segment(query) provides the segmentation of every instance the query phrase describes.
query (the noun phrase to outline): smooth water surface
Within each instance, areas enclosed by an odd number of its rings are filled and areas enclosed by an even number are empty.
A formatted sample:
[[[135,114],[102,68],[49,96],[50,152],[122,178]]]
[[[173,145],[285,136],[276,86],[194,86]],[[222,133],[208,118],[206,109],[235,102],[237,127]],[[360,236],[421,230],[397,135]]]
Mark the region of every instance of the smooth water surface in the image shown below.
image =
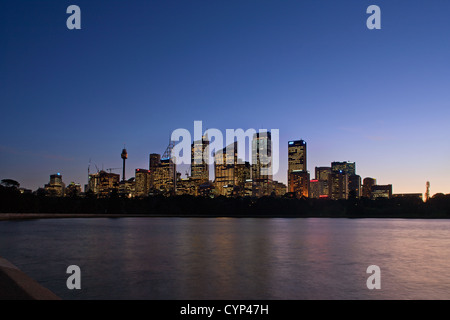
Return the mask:
[[[64,299],[327,299],[450,299],[450,278],[448,274],[450,263],[450,220],[357,219],[323,219],[243,218],[239,219],[205,218],[147,218],[79,219],[50,219],[0,222],[0,254],[32,277]],[[68,290],[66,269],[70,265],[78,265],[81,269],[81,290]],[[381,270],[381,290],[369,290],[365,284],[369,275],[366,271],[369,265],[378,265]]]

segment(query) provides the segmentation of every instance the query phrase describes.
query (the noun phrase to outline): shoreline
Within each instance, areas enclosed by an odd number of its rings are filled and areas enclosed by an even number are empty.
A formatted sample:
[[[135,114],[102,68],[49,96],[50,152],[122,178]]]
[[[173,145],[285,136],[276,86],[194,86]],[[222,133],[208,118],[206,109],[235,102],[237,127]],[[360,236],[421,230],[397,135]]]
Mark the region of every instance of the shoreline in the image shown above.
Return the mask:
[[[86,219],[97,218],[175,218],[283,218],[287,219],[302,218],[311,218],[354,219],[401,219],[416,220],[421,219],[425,220],[434,219],[449,219],[448,217],[424,216],[387,216],[383,215],[375,216],[362,216],[328,215],[260,215],[197,215],[163,214],[88,214],[82,213],[78,214],[70,213],[0,213],[0,221],[32,220],[45,219],[65,219],[82,218]]]

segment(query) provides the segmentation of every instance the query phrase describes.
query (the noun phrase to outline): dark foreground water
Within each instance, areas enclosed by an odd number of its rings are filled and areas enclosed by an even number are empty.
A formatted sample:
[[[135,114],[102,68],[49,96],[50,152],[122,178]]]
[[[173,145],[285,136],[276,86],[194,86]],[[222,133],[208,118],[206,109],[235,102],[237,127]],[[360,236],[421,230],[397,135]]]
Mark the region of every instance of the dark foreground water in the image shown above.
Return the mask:
[[[289,219],[267,218],[258,219],[180,218],[122,218],[118,219],[76,219],[13,221],[0,221],[0,254],[61,297],[66,299],[450,299],[450,220],[352,219]],[[66,286],[68,265],[78,265],[81,269],[81,290],[71,292]],[[378,265],[381,270],[381,290],[369,290],[365,283],[369,276],[366,272],[368,265]]]

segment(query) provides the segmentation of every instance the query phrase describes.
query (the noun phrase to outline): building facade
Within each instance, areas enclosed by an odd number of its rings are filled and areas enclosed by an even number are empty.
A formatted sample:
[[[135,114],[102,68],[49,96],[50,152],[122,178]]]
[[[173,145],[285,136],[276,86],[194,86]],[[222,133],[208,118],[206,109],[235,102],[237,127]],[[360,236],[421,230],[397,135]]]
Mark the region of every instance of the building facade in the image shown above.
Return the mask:
[[[209,142],[206,137],[202,137],[202,140],[194,141],[191,146],[191,178],[199,181],[199,183],[204,183],[209,181],[209,151],[208,153],[209,147]]]
[[[322,198],[330,198],[331,196],[331,176],[332,170],[331,172],[331,167],[315,167],[315,180],[319,180],[319,197]]]
[[[65,192],[65,185],[62,180],[62,175],[59,173],[51,175],[50,174],[50,179],[49,183],[44,186],[45,191],[48,196],[59,197],[63,197]]]
[[[134,195],[137,197],[147,197],[150,191],[153,186],[152,183],[153,181],[152,176],[152,172],[151,170],[141,169],[136,169],[135,172],[135,191]]]
[[[289,184],[288,189],[290,193],[294,194],[296,198],[309,197],[309,189],[310,177],[309,172],[305,171],[292,171],[289,175]]]
[[[331,189],[331,193],[330,195],[333,200],[347,199],[348,197],[348,176],[349,175],[344,172],[340,171],[335,171],[331,173],[330,177]]]
[[[371,198],[372,186],[375,186],[377,183],[376,179],[368,177],[367,177],[363,179],[362,196],[366,198]]]
[[[254,134],[252,142],[252,177],[253,183],[257,185],[258,190],[258,194],[262,196],[271,194],[273,190],[273,179],[272,156],[272,147],[271,132],[259,132]]]
[[[371,187],[371,199],[375,200],[380,198],[384,198],[389,199],[392,197],[392,185],[390,184],[388,185],[375,185]]]
[[[99,197],[108,197],[111,193],[120,191],[119,190],[120,174],[108,173],[103,170],[97,173],[89,175],[89,190]]]

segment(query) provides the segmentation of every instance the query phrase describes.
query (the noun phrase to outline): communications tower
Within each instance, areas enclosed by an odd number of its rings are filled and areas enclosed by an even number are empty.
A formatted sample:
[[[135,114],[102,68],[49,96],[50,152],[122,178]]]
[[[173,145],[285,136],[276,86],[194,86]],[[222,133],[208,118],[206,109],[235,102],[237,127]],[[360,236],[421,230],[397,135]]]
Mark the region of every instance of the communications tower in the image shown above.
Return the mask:
[[[123,160],[123,181],[125,181],[125,172],[126,164],[126,160],[128,157],[127,151],[125,148],[122,150],[121,157]]]

